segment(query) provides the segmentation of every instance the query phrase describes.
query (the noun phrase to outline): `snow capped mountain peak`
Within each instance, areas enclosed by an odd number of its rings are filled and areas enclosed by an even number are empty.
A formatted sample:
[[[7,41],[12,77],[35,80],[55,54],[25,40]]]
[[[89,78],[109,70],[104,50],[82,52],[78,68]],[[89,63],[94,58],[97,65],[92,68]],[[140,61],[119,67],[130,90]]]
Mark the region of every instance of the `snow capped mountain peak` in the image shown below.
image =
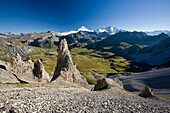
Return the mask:
[[[84,26],[81,27],[76,30],[81,31],[92,31],[88,29]]]
[[[74,31],[62,32],[58,34],[61,36],[65,36],[73,33],[77,33],[81,31],[93,32],[93,30],[90,30],[88,29],[84,26],[81,27]]]
[[[100,28],[96,30],[90,30],[85,27],[86,26],[81,26],[81,27],[74,31],[71,31],[58,33],[58,35],[65,36],[70,34],[77,33],[79,32],[84,33],[89,35],[89,31],[90,33],[91,31],[90,36],[92,32],[99,33],[99,34],[105,32],[106,32],[111,35],[112,35],[119,32],[120,31],[124,31],[126,30],[117,29],[116,27],[110,26],[104,28]]]
[[[117,27],[108,26],[108,27],[96,29],[98,30],[95,31],[100,32],[106,32],[112,35],[113,34],[117,33],[118,31],[119,33],[119,29],[115,28]]]

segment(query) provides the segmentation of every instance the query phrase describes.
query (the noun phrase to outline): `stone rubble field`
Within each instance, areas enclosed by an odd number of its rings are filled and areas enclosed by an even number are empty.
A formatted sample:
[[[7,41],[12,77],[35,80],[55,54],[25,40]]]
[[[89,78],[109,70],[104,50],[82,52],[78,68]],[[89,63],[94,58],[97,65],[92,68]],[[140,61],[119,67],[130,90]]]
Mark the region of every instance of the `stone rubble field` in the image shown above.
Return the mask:
[[[147,113],[151,112],[156,113],[163,112],[161,113],[166,113],[170,112],[170,101],[161,99],[159,99],[143,98],[131,93],[116,87],[112,87],[109,89],[107,89],[99,91],[91,91],[84,88],[73,86],[75,87],[53,87],[49,86],[35,87],[13,87],[16,85],[7,85],[1,84],[0,97],[0,112],[17,112],[15,113],[22,112],[39,112],[46,113],[50,112],[65,113],[75,112],[82,113],[86,112],[91,113],[101,112],[118,113],[128,112],[141,113]]]

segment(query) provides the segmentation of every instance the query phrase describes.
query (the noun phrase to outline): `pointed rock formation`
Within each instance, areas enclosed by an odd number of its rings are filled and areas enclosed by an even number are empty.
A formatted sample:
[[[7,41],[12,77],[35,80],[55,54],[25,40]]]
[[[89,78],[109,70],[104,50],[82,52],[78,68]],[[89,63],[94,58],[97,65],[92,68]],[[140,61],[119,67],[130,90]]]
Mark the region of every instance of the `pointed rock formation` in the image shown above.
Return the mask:
[[[70,53],[68,49],[67,41],[64,39],[62,40],[61,40],[58,50],[58,56],[57,65],[55,69],[54,75],[51,81],[53,81],[57,79],[58,80],[62,80],[77,84],[86,88],[89,88],[89,86],[87,82],[85,77],[81,75],[79,71],[76,69],[76,65],[73,64],[72,59]]]
[[[139,96],[147,98],[145,97],[153,97],[153,90],[148,88],[149,87],[145,86],[144,87],[140,94],[139,95]]]
[[[14,83],[15,82],[30,83],[45,82],[50,81],[50,78],[48,74],[45,70],[40,60],[37,61],[37,63],[35,63],[30,60],[24,61],[22,60],[20,55],[18,53],[14,58],[13,57],[9,63],[7,62],[0,61],[0,67],[2,71],[1,71],[0,76],[2,75],[3,77],[3,74],[6,75],[4,79],[4,82],[2,83],[10,82]]]
[[[36,63],[35,62],[34,67],[33,74],[38,78],[39,82],[46,81],[46,82],[50,82],[50,78],[48,73],[46,72],[42,63],[40,59],[38,59]]]

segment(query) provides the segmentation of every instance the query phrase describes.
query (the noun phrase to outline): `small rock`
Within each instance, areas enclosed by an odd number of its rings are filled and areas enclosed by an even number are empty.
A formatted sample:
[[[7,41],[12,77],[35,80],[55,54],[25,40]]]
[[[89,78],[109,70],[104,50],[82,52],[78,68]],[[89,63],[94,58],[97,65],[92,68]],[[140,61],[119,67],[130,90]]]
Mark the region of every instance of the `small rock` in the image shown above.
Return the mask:
[[[140,94],[139,95],[139,96],[147,98],[145,97],[153,97],[153,90],[148,88],[149,87],[145,86],[144,87]]]
[[[105,78],[104,78],[100,80],[97,80],[97,83],[94,88],[94,91],[98,90],[105,89],[108,87],[108,83],[107,83]]]

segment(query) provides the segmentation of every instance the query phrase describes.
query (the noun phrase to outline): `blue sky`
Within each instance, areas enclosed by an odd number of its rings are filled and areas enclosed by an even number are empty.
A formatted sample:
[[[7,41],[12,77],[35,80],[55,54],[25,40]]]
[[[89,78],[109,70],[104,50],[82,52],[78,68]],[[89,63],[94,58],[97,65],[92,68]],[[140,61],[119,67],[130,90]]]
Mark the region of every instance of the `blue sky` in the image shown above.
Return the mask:
[[[22,33],[47,31],[51,30],[56,31],[64,31],[75,30],[83,25],[90,29],[95,29],[110,26],[114,26],[121,29],[130,30],[155,30],[162,29],[170,30],[170,0],[0,0],[0,32],[11,32]]]

